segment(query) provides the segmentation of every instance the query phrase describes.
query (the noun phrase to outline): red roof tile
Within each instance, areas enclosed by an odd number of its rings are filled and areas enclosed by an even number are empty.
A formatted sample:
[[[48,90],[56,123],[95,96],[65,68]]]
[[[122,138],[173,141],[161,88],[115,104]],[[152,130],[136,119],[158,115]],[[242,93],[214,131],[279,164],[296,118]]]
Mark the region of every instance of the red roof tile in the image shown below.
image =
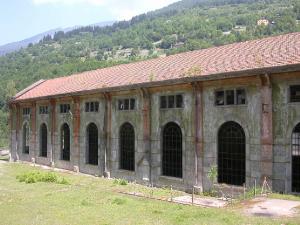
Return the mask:
[[[228,45],[178,54],[166,57],[149,60],[90,71],[65,77],[47,80],[27,91],[19,95],[16,95],[15,101],[75,93],[77,92],[88,91],[111,88],[155,82],[179,79],[196,73],[198,77],[209,75],[248,70],[291,65],[300,63],[300,33],[289,34],[266,38],[258,40],[236,43]]]

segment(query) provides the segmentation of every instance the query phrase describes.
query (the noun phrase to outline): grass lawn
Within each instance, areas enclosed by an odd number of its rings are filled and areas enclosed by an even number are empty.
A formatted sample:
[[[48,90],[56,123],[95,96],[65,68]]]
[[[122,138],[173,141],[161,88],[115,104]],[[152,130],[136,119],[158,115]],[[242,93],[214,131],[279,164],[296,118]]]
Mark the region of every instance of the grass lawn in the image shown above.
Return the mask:
[[[0,224],[10,225],[17,224],[36,224],[40,225],[45,224],[81,224],[85,225],[90,224],[168,224],[250,224],[300,224],[300,217],[275,219],[256,217],[250,217],[243,214],[240,205],[231,206],[223,209],[207,208],[180,205],[161,201],[140,198],[121,194],[117,191],[136,191],[146,193],[150,193],[149,189],[145,187],[131,184],[125,185],[116,184],[113,180],[99,178],[82,175],[76,175],[69,173],[57,173],[59,176],[64,177],[70,182],[70,185],[51,183],[36,183],[28,184],[20,182],[15,178],[22,173],[41,169],[32,167],[26,164],[12,163],[0,163]],[[156,189],[154,195],[159,196],[169,196],[169,190],[163,189]],[[175,195],[182,194],[176,191]]]

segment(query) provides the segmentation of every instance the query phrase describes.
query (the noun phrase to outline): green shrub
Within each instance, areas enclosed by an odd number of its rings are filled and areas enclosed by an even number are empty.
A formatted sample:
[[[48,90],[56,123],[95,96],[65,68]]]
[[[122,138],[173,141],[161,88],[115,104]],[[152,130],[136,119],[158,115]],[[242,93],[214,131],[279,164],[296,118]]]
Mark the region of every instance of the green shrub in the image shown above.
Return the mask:
[[[120,185],[127,185],[128,183],[126,180],[122,179],[115,179],[113,182],[113,184]]]
[[[62,184],[66,185],[69,184],[69,181],[63,177],[61,178],[56,174],[52,172],[48,172],[44,173],[36,171],[32,172],[29,172],[21,174],[16,176],[16,178],[19,182],[32,183],[40,182],[53,183]]]

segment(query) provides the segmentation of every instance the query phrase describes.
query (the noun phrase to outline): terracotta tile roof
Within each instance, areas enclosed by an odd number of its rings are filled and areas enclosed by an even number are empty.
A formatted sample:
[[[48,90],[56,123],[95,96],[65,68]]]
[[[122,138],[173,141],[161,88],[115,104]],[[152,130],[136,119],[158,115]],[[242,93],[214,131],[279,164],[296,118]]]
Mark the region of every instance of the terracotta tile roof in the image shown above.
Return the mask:
[[[54,96],[94,90],[104,90],[109,88],[124,87],[132,85],[150,84],[156,82],[181,79],[188,76],[199,77],[217,74],[264,68],[277,67],[291,65],[300,63],[300,33],[289,34],[257,40],[231,44],[223,46],[183,53],[161,58],[110,67],[59,78],[47,80],[38,84],[31,89],[16,96],[15,101],[30,99]]]

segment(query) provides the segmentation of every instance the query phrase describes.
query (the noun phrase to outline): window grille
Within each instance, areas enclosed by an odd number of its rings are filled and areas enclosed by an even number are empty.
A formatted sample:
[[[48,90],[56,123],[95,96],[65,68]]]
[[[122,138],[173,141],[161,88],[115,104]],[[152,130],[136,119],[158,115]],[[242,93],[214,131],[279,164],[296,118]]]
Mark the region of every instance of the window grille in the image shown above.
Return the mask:
[[[47,157],[47,128],[45,124],[42,124],[40,130],[40,156],[45,157]]]
[[[97,126],[93,123],[92,123],[88,125],[87,130],[87,136],[88,140],[87,147],[88,148],[87,151],[88,155],[87,159],[87,163],[90,164],[94,165],[98,165],[98,130]]]
[[[241,105],[246,104],[246,91],[243,89],[234,89],[232,90],[226,90],[216,91],[215,94],[215,105],[219,106],[226,105]]]
[[[172,122],[167,124],[164,128],[163,133],[163,144],[162,165],[162,170],[163,168],[162,174],[166,176],[168,176],[182,178],[182,135],[180,127],[176,124]]]
[[[126,170],[134,171],[135,169],[135,136],[134,129],[132,125],[128,123],[126,123],[121,126],[120,133],[120,168]]]
[[[290,102],[300,102],[300,85],[293,85],[295,86],[290,86]]]
[[[31,111],[30,108],[26,107],[28,108],[23,108],[23,115],[29,115]]]
[[[69,113],[70,109],[70,104],[61,104],[60,107],[60,113]]]
[[[161,109],[165,109],[170,108],[168,109],[177,108],[183,108],[183,95],[169,95],[165,96],[160,96],[160,107]]]
[[[135,110],[136,104],[136,100],[133,98],[127,99],[127,98],[125,99],[119,99],[118,102],[118,109],[122,111],[123,110]]]
[[[234,185],[243,185],[245,182],[245,135],[242,127],[238,124],[234,122],[227,122],[222,125],[219,131],[218,136],[218,183],[224,183]]]
[[[300,192],[300,122],[294,129],[292,135],[292,192]]]
[[[40,106],[39,109],[39,114],[48,114],[49,113],[48,108],[48,106]]]
[[[61,159],[64,160],[69,161],[70,159],[70,131],[69,127],[66,123],[62,125],[61,132]]]
[[[85,112],[98,112],[99,110],[99,102],[86,102],[85,105]]]

